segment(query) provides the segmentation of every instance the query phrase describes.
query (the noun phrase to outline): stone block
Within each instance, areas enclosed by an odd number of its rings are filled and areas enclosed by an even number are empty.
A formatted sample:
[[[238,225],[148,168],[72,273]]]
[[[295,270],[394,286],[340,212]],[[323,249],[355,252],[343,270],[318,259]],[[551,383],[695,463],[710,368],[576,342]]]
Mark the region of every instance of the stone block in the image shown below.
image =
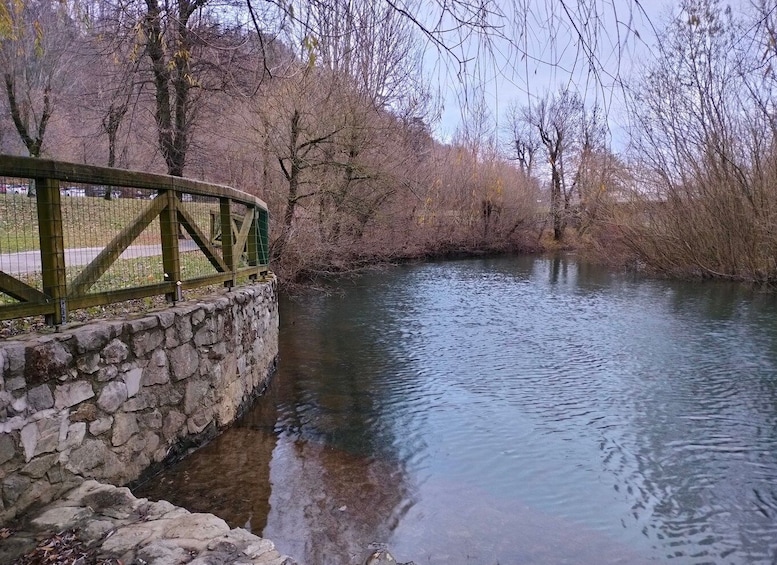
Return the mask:
[[[25,378],[21,376],[17,376],[9,379],[6,379],[5,384],[6,391],[11,392],[17,391],[26,388],[27,384]]]
[[[134,397],[140,389],[143,370],[139,367],[123,373],[122,377],[127,387],[127,397],[130,398]]]
[[[42,478],[58,461],[59,455],[55,453],[54,454],[46,455],[35,458],[25,465],[20,471],[21,474],[37,479]]]
[[[65,479],[65,475],[61,465],[60,464],[56,464],[47,471],[46,476],[48,480],[51,484],[57,484],[62,483]]]
[[[163,424],[163,417],[161,412],[156,410],[138,415],[138,422],[141,428],[145,429],[158,430],[162,428]]]
[[[206,345],[211,345],[217,343],[220,339],[215,324],[214,320],[208,318],[196,332],[193,340],[196,346],[200,347]]]
[[[187,421],[187,429],[190,434],[197,434],[201,432],[212,422],[213,416],[212,409],[207,408],[193,414]]]
[[[2,498],[4,503],[8,506],[14,505],[18,501],[22,494],[30,488],[32,481],[30,478],[17,474],[11,474],[11,475],[2,480]]]
[[[162,387],[156,394],[156,398],[159,406],[174,406],[179,405],[184,395],[178,390],[170,385],[166,387]]]
[[[136,558],[139,563],[153,563],[157,565],[179,565],[191,562],[191,555],[188,551],[172,542],[167,540],[154,540],[138,550]]]
[[[125,326],[131,334],[135,334],[147,331],[158,327],[159,323],[158,319],[153,316],[147,315],[126,322]]]
[[[27,348],[25,358],[25,375],[29,383],[33,385],[44,383],[51,379],[67,374],[73,360],[72,354],[61,342],[54,340],[42,342]]]
[[[11,392],[5,391],[0,391],[0,408],[6,408],[11,407],[14,400],[14,396]]]
[[[10,405],[12,412],[19,415],[23,415],[27,410],[28,406],[27,396],[24,395],[17,398],[13,398]]]
[[[143,449],[145,454],[150,454],[156,451],[160,445],[161,440],[159,436],[151,431],[148,431],[143,434],[145,442]]]
[[[81,522],[89,519],[94,513],[87,507],[63,506],[65,507],[55,507],[47,510],[32,520],[32,523],[42,529],[51,528],[59,531],[75,527]]]
[[[43,384],[39,386],[35,387],[28,391],[27,398],[30,408],[37,411],[52,408],[54,407],[54,398],[48,385]]]
[[[192,318],[188,315],[183,315],[177,317],[174,325],[179,339],[182,344],[191,340],[193,335],[192,324]]]
[[[169,310],[164,311],[156,313],[156,315],[159,325],[164,329],[170,328],[174,324],[175,320],[175,312]]]
[[[113,431],[111,443],[115,447],[123,445],[135,434],[139,432],[139,428],[135,414],[120,413],[115,415],[113,427]]]
[[[0,434],[6,434],[15,431],[23,429],[28,422],[27,419],[20,416],[16,416],[5,420],[0,420]]]
[[[164,461],[167,455],[167,449],[163,446],[158,449],[152,454],[152,460],[157,463],[160,463]]]
[[[220,342],[213,345],[208,352],[208,358],[217,361],[225,358],[227,354],[227,347],[224,342]]]
[[[190,415],[201,406],[201,402],[210,389],[210,385],[208,382],[201,380],[192,380],[187,383],[184,399],[184,413]]]
[[[113,416],[109,416],[104,418],[100,418],[94,421],[89,424],[89,432],[94,436],[98,436],[109,430],[112,426],[113,422]]]
[[[90,422],[96,420],[98,417],[98,409],[93,403],[81,403],[75,411],[70,414],[69,418],[71,422]]]
[[[158,404],[160,397],[164,396],[164,389],[166,387],[158,387],[163,389],[162,391],[157,392],[152,389],[143,389],[134,397],[125,402],[122,407],[122,411],[127,412],[135,412],[156,407]]]
[[[43,418],[29,423],[22,428],[21,433],[21,441],[25,456],[25,461],[28,462],[35,456],[45,453],[53,452],[58,448],[60,434],[60,430],[63,419],[61,415],[51,414],[51,417]]]
[[[119,371],[115,365],[108,365],[103,367],[98,371],[97,378],[98,382],[106,382],[115,379]]]
[[[115,525],[113,521],[109,520],[89,520],[82,528],[83,535],[88,539],[103,539],[111,530],[115,529]],[[146,561],[146,563],[155,563],[151,561]],[[164,565],[160,563],[159,565]]]
[[[87,426],[86,422],[78,422],[68,426],[64,440],[60,439],[58,450],[63,451],[76,448],[82,445],[86,434]]]
[[[137,478],[140,472],[147,464],[140,461],[129,461],[131,462],[122,461],[112,450],[106,450],[104,460],[101,468],[94,471],[95,477],[108,481],[107,480],[121,484],[128,482],[133,479]]]
[[[162,343],[164,339],[164,332],[159,328],[136,333],[132,337],[132,349],[136,357],[142,357],[158,348]]]
[[[118,339],[113,339],[102,351],[102,358],[106,364],[113,365],[120,363],[127,359],[129,352],[129,348],[125,343]]]
[[[247,371],[246,357],[244,356],[240,356],[237,360],[237,371],[238,375],[242,376],[246,375]]]
[[[16,453],[16,445],[10,433],[5,433],[0,436],[0,465],[4,464],[12,459]]]
[[[6,369],[6,380],[10,377],[16,377],[21,376],[24,370],[26,362],[26,346],[22,343],[7,344],[3,349],[7,364]]]
[[[100,355],[98,352],[86,352],[78,357],[76,363],[77,369],[82,373],[89,375],[96,373],[99,369]]]
[[[231,423],[235,418],[237,411],[237,404],[239,403],[239,399],[233,402],[232,399],[225,399],[215,407],[215,415],[218,426],[225,426]]]
[[[172,327],[165,330],[165,347],[169,349],[179,346],[181,342],[178,338],[178,335],[176,329]]]
[[[143,371],[141,382],[143,386],[149,386],[168,383],[170,379],[170,373],[167,355],[163,349],[156,349],[153,353],[148,363]]]
[[[111,325],[103,322],[95,322],[86,327],[82,328],[75,336],[76,352],[80,354],[87,352],[97,352],[106,345],[109,341],[113,332]]]
[[[56,387],[55,394],[55,408],[59,409],[71,407],[95,396],[92,386],[88,381],[79,381],[72,383],[68,383]]]
[[[66,468],[70,471],[74,473],[86,476],[89,471],[103,464],[110,449],[101,441],[94,439],[87,439],[82,446],[72,451],[67,458]]]
[[[163,428],[162,430],[164,438],[168,441],[170,441],[176,438],[184,428],[186,421],[186,415],[174,410],[168,413],[164,420]]]
[[[23,492],[16,502],[19,508],[25,508],[33,504],[46,504],[51,501],[57,492],[57,488],[52,486],[50,483],[42,480],[32,482],[31,486]]]
[[[186,343],[170,351],[170,359],[173,375],[176,380],[182,380],[194,374],[197,369],[199,362],[199,357],[196,349],[190,343]]]
[[[103,388],[98,399],[97,404],[104,412],[113,413],[128,399],[128,393],[127,386],[124,382],[118,381],[112,381]]]
[[[191,317],[191,325],[197,326],[202,323],[205,318],[205,312],[203,308],[198,303],[197,309],[192,312]],[[188,341],[187,339],[183,341]],[[183,335],[182,338],[183,340]]]
[[[107,553],[118,554],[133,551],[137,547],[143,547],[158,537],[153,527],[143,523],[138,524],[132,524],[117,529],[112,536],[108,537],[103,543],[101,547],[102,551]],[[133,559],[132,562],[137,562]]]
[[[227,534],[231,530],[226,522],[222,519],[210,514],[193,513],[188,515],[179,517],[173,524],[163,532],[166,537],[171,539],[182,538],[206,540]]]

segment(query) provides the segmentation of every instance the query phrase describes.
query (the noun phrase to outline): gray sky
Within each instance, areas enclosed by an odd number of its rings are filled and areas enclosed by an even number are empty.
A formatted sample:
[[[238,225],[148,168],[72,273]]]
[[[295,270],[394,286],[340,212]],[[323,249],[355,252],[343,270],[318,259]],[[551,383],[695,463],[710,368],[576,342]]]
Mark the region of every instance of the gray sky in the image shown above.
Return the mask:
[[[654,28],[660,30],[677,4],[676,0],[639,0],[640,9],[634,5],[634,0],[584,0],[584,4],[596,4],[600,12],[598,44],[591,46],[604,72],[595,77],[589,72],[590,66],[580,48],[576,30],[569,22],[569,16],[560,11],[557,0],[531,0],[533,13],[525,22],[527,31],[520,41],[529,56],[520,56],[507,40],[494,39],[490,53],[484,53],[483,46],[472,41],[461,48],[462,58],[470,58],[464,83],[457,77],[455,67],[449,59],[446,66],[435,71],[433,84],[440,83],[444,98],[444,111],[435,131],[440,139],[449,140],[462,121],[462,102],[470,104],[481,95],[500,129],[509,123],[506,117],[508,106],[514,102],[525,105],[535,98],[568,84],[576,86],[592,104],[595,100],[610,109],[613,140],[616,146],[623,144],[624,131],[618,131],[618,114],[622,112],[621,96],[616,78],[628,78],[636,62],[643,61],[650,57],[650,50],[655,44]],[[556,20],[557,32],[555,41],[550,41],[547,23]],[[588,29],[594,29],[596,22],[591,18],[587,19]],[[506,13],[515,3],[504,0]],[[615,12],[621,24],[616,25]]]

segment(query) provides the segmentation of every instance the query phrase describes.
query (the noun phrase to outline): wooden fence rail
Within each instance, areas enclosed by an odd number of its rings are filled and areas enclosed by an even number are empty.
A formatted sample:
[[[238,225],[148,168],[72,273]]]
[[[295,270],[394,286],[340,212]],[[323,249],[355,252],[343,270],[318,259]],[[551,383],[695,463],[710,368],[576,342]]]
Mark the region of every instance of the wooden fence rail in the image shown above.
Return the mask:
[[[238,277],[253,279],[268,273],[269,251],[269,216],[266,204],[258,198],[231,188],[177,177],[38,159],[0,155],[0,178],[9,179],[25,179],[35,191],[39,247],[37,285],[18,271],[9,273],[0,261],[0,292],[14,301],[0,304],[0,319],[44,315],[49,324],[59,325],[67,321],[68,312],[75,309],[163,294],[171,301],[180,301],[184,290],[212,284],[236,285]],[[63,187],[66,182],[120,192],[144,191],[153,198],[143,201],[140,212],[118,230],[87,265],[75,275],[70,268],[63,227]],[[160,247],[162,271],[152,284],[131,284],[121,288],[95,292],[90,290],[122,255],[156,219],[160,228],[155,236]],[[194,241],[193,249],[210,264],[210,273],[186,278],[181,269],[181,241]],[[189,201],[209,203],[206,226],[202,226],[187,207]],[[27,198],[20,195],[1,194],[0,198]],[[13,224],[15,218],[0,218],[6,225]],[[10,258],[9,254],[4,255],[0,240],[0,258]]]

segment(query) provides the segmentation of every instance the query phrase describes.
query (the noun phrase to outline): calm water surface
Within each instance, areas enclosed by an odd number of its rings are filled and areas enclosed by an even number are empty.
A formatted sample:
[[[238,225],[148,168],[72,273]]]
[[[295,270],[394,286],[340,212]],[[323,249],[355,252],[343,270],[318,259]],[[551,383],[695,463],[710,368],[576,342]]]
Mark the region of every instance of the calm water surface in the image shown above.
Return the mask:
[[[687,284],[636,279],[564,258],[502,258],[424,264],[374,273],[338,286],[336,292],[281,301],[280,368],[267,395],[231,430],[138,491],[142,496],[163,497],[194,510],[214,512],[236,527],[246,524],[306,565],[363,563],[371,542],[387,543],[397,558],[423,564],[777,563],[777,297],[733,286]]]

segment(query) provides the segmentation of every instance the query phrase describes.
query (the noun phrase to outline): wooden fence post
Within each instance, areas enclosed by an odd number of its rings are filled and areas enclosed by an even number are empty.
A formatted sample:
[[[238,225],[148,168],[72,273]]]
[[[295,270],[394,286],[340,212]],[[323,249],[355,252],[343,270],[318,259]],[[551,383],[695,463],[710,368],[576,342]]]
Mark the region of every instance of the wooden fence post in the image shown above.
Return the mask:
[[[166,293],[166,297],[169,302],[176,302],[181,300],[181,272],[178,236],[179,230],[177,215],[177,209],[178,199],[174,190],[170,189],[164,189],[159,191],[157,198],[166,198],[166,205],[160,215],[160,225],[164,276],[165,282],[171,282],[176,285],[173,290]]]
[[[58,180],[46,178],[34,178],[36,194],[39,230],[43,293],[55,306],[54,314],[45,314],[46,324],[58,326],[67,321],[67,305],[66,301],[67,287],[65,267],[63,229],[61,203]]]
[[[236,283],[236,272],[237,264],[234,253],[234,238],[232,226],[231,209],[231,199],[223,197],[219,199],[220,211],[221,240],[222,246],[222,255],[224,262],[228,267],[232,278],[224,282],[225,287],[232,288]]]
[[[258,232],[259,254],[259,264],[264,267],[263,274],[267,274],[270,257],[269,256],[269,214],[268,210],[262,208],[258,208]]]

